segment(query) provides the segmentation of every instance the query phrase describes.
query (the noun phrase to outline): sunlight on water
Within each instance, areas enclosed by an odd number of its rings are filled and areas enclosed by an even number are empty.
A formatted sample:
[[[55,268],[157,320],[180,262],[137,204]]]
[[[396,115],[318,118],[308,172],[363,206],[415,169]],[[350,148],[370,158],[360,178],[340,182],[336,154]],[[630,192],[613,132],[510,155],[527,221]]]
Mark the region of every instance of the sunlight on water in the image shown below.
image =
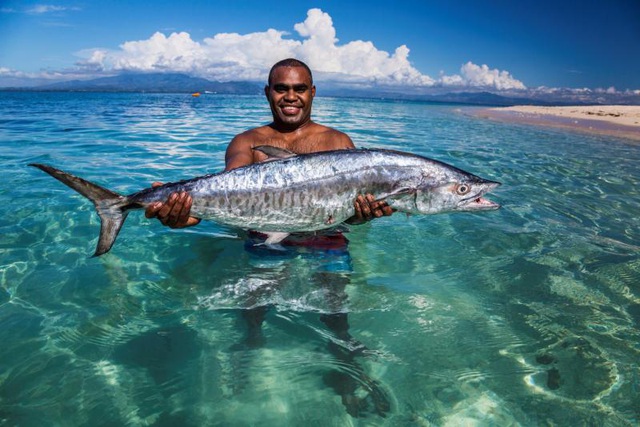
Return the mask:
[[[435,158],[504,184],[490,197],[504,206],[497,212],[408,218],[399,214],[351,229],[349,250],[257,250],[248,246],[242,232],[210,223],[174,232],[133,212],[110,254],[91,259],[100,226],[90,202],[26,164],[34,162],[48,163],[127,194],[158,181],[170,181],[222,170],[226,143],[237,133],[269,121],[267,103],[258,97],[127,94],[0,93],[1,210],[0,321],[0,425],[96,425],[359,425],[361,417],[366,425],[638,425],[640,410],[640,147],[625,140],[489,122],[466,115],[458,107],[409,102],[316,98],[315,119],[349,133],[359,147],[389,147]]]

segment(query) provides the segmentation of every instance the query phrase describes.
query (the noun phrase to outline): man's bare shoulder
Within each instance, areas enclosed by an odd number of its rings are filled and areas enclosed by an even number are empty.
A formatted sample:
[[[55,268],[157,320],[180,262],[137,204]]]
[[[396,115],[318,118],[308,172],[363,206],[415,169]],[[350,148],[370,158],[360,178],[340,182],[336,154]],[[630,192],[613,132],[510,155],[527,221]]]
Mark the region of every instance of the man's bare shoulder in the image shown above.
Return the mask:
[[[233,149],[248,150],[260,145],[269,144],[273,137],[273,131],[267,126],[260,126],[262,127],[253,128],[236,135],[231,141],[229,145]]]
[[[246,130],[236,136],[232,139],[235,140],[243,141],[250,140],[263,139],[269,137],[273,132],[271,128],[267,125]]]
[[[318,141],[320,141],[323,149],[327,150],[336,149],[354,148],[354,145],[350,137],[345,133],[330,127],[314,123],[315,126],[314,133]]]

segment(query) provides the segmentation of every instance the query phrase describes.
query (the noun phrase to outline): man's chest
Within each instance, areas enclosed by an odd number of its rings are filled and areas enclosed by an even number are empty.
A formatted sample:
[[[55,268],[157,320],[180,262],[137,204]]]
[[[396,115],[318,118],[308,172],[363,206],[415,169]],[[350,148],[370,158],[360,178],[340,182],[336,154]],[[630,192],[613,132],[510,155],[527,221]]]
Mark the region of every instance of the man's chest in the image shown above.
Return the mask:
[[[325,150],[322,140],[320,138],[312,136],[304,137],[306,136],[295,138],[276,136],[273,136],[264,138],[254,142],[254,147],[265,145],[272,146],[293,152],[299,154],[303,154],[312,153]],[[254,151],[254,157],[260,153]],[[257,157],[261,158],[263,157],[259,156]]]

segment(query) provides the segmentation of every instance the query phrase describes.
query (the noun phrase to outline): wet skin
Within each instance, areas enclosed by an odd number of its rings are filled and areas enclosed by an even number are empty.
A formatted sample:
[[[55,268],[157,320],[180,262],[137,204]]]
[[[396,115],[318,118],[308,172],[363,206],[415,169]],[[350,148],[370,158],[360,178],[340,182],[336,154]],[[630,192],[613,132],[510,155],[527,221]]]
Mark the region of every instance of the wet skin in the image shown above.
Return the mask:
[[[234,137],[226,150],[225,159],[225,170],[229,170],[266,160],[266,156],[253,148],[263,145],[272,145],[299,154],[341,149],[355,148],[351,139],[345,134],[336,130],[316,123],[311,120],[312,105],[316,90],[306,69],[302,67],[278,67],[271,73],[270,80],[264,91],[271,109],[273,120],[271,124],[248,130]],[[164,203],[158,202],[150,205],[145,212],[147,218],[157,218],[164,225],[173,228],[181,228],[193,226],[199,223],[200,219],[190,215],[192,200],[188,193],[175,193],[170,195]],[[351,224],[359,224],[375,218],[392,215],[393,211],[385,201],[377,202],[372,195],[359,195],[354,202],[354,216],[346,221]],[[162,185],[156,181],[153,186]]]

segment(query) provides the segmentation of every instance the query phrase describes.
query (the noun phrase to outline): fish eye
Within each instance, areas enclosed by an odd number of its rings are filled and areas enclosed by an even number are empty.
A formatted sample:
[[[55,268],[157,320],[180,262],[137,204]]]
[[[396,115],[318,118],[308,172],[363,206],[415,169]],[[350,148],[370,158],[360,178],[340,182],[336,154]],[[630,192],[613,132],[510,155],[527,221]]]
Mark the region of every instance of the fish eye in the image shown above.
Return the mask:
[[[455,190],[458,195],[463,195],[467,194],[471,190],[471,186],[467,184],[461,183],[456,186]]]

